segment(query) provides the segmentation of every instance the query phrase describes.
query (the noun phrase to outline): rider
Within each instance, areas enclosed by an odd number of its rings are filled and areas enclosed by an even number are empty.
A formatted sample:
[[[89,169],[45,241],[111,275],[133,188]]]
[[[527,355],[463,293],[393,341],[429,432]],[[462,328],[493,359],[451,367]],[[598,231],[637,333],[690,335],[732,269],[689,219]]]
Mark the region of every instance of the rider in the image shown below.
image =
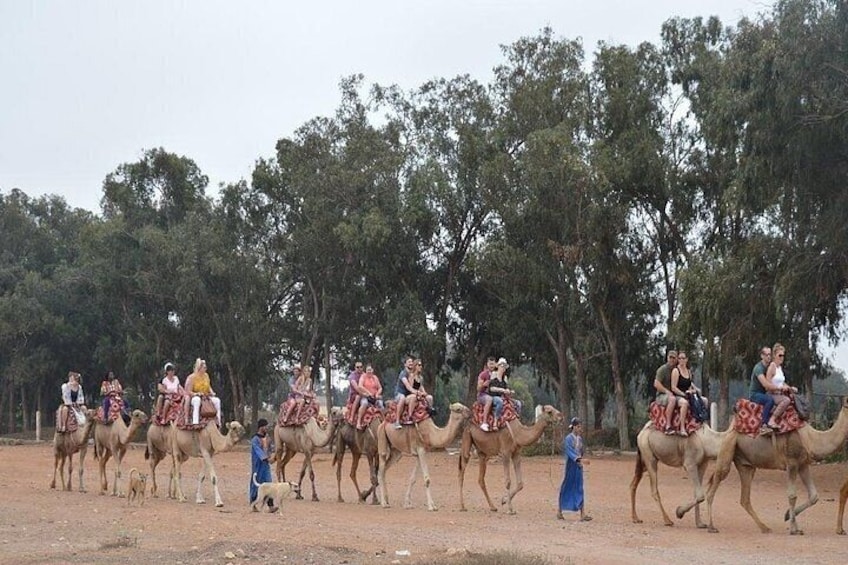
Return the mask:
[[[359,378],[358,384],[364,391],[359,404],[357,415],[357,429],[363,429],[363,418],[369,405],[375,406],[382,412],[384,408],[382,397],[382,386],[378,376],[374,373],[372,364],[367,364],[364,372]]]
[[[101,388],[100,392],[103,397],[102,404],[104,421],[108,422],[110,419],[110,411],[112,402],[122,402],[123,389],[121,383],[112,371],[108,371],[101,384]]]
[[[495,357],[489,356],[486,365],[478,375],[477,384],[478,395],[477,400],[483,406],[482,422],[479,427],[484,431],[490,431],[487,421],[493,402],[493,397],[489,392],[489,383],[492,377],[492,373],[497,367]]]
[[[673,435],[676,433],[672,425],[672,418],[674,410],[677,404],[677,398],[671,390],[671,369],[677,366],[677,353],[674,349],[667,352],[667,362],[657,369],[655,376],[654,385],[656,392],[655,402],[660,406],[665,407],[666,425],[663,431],[667,435]]]
[[[194,372],[186,378],[185,389],[187,394],[191,395],[190,404],[192,408],[192,424],[196,425],[200,423],[200,414],[201,396],[205,396],[209,398],[215,407],[216,411],[216,418],[219,428],[221,425],[221,409],[220,400],[212,388],[205,360],[197,358],[194,365]]]
[[[164,367],[165,375],[162,380],[158,385],[158,393],[156,405],[156,411],[161,417],[165,417],[168,413],[170,409],[172,395],[179,393],[181,388],[179,377],[176,376],[176,368],[172,363],[167,362]]]
[[[59,409],[59,415],[57,419],[57,431],[61,433],[67,431],[69,414],[73,410],[77,419],[78,424],[84,421],[85,400],[82,385],[79,383],[80,377],[79,373],[71,371],[68,374],[68,382],[62,384],[61,388],[62,400],[62,404]]]

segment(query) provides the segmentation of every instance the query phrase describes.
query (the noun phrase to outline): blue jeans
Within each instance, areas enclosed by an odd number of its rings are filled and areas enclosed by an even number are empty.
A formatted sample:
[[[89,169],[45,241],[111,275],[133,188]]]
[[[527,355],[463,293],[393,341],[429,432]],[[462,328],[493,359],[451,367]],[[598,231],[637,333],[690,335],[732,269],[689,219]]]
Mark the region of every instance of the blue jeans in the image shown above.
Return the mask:
[[[492,396],[493,405],[494,409],[494,415],[495,421],[499,420],[503,412],[504,405],[504,401],[503,397],[499,396]]]
[[[755,392],[750,395],[750,400],[763,406],[762,419],[762,426],[768,425],[767,424],[774,407],[774,401],[773,396],[765,393]]]

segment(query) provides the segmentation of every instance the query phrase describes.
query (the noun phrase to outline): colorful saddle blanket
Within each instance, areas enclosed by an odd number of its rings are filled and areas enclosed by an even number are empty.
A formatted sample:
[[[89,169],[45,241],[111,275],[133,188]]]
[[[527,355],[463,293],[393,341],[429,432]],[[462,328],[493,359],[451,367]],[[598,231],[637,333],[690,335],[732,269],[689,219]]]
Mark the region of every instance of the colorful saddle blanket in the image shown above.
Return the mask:
[[[504,407],[500,418],[496,423],[494,415],[494,408],[491,408],[487,420],[491,431],[495,431],[504,426],[508,422],[518,419],[518,414],[514,403],[509,398],[505,398]],[[483,419],[484,405],[476,401],[472,407],[472,423],[478,426],[483,423]]]
[[[278,414],[277,425],[285,427],[294,426],[302,426],[311,418],[318,418],[319,412],[319,405],[315,396],[312,392],[303,393],[303,403],[299,411],[295,407],[295,398],[290,398],[281,404]]]
[[[367,428],[373,419],[378,418],[382,419],[383,415],[376,405],[369,405],[364,413],[362,421],[363,427]],[[357,414],[358,410],[358,406],[354,406],[350,401],[345,407],[344,412],[345,421],[352,426],[356,426],[358,417]]]
[[[183,393],[171,393],[166,395],[167,407],[163,404],[163,413],[156,413],[153,419],[153,423],[157,425],[164,426],[177,421],[184,412],[183,402],[186,397]]]
[[[667,419],[665,413],[666,407],[660,405],[655,402],[651,402],[649,409],[649,417],[651,421],[656,429],[662,431],[667,428]],[[686,431],[690,434],[698,430],[703,424],[695,419],[690,410],[687,414],[685,426]],[[680,429],[680,414],[677,408],[675,409],[672,416],[671,428],[676,431]]]
[[[431,407],[430,406],[426,399],[422,399],[417,402],[415,410],[412,416],[411,420],[406,419],[402,419],[401,423],[405,425],[409,425],[418,423],[431,417],[430,412]],[[395,423],[397,420],[397,405],[395,401],[389,401],[386,406],[386,414],[385,421],[389,423]],[[408,410],[404,406],[404,418],[408,414]]]
[[[217,421],[216,416],[204,417],[201,412],[199,419],[199,424],[192,424],[192,409],[189,395],[185,395],[181,403],[181,409],[177,411],[172,421],[179,430],[194,431],[206,428],[209,423]]]
[[[741,398],[736,402],[734,409],[734,428],[738,433],[742,433],[750,436],[758,436],[761,427],[763,406],[747,399]],[[799,429],[806,424],[798,415],[793,404],[790,404],[777,423],[780,429],[775,431],[776,434],[784,434]]]
[[[108,417],[104,417],[104,413],[102,405],[98,407],[95,419],[96,422],[104,424],[110,424],[120,417],[124,407],[123,399],[119,398],[111,398]]]
[[[67,419],[65,423],[64,430],[65,433],[71,433],[76,432],[79,428],[79,422],[77,418],[76,411],[71,406],[67,406]],[[61,406],[55,413],[57,431],[62,428],[60,421]]]

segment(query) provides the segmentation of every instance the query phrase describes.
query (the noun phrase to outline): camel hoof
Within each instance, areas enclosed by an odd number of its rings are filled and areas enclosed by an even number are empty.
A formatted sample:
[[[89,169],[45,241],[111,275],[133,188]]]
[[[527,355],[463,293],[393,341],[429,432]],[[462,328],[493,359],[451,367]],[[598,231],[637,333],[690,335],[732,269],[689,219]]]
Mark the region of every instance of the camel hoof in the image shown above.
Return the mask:
[[[508,511],[508,515],[516,515],[516,511],[515,511],[511,509]]]
[[[664,522],[664,525],[668,527],[673,527],[674,525],[674,523],[670,521],[668,522]]]
[[[680,507],[678,507],[675,512],[676,516],[678,519],[682,519],[685,515],[685,514]]]
[[[215,507],[220,508],[224,506],[223,502],[219,502],[221,503],[217,503],[216,502]]]
[[[344,503],[344,499],[342,497],[338,497],[337,499],[337,503]]]
[[[836,534],[839,535],[845,535],[845,530],[841,528],[839,528],[836,530]]]
[[[489,508],[490,512],[498,512],[498,509],[495,507],[491,507]]]
[[[769,534],[773,532],[772,531],[770,528],[766,527],[761,529],[761,533],[765,534]]]
[[[428,507],[428,511],[433,512],[438,511],[438,507],[432,506],[434,507]]]
[[[790,531],[790,535],[804,535],[804,531],[799,529],[797,529],[793,531]]]
[[[707,527],[707,525],[702,523],[700,524],[696,524],[696,528],[699,529],[706,529]]]
[[[637,524],[642,524],[643,522],[643,520],[637,518],[633,518],[635,519],[632,519],[632,523]]]
[[[707,526],[709,527],[707,528],[709,533],[717,533],[720,531],[716,528],[711,526]]]
[[[302,495],[301,494],[297,494],[295,498],[297,500],[302,500],[304,499]]]
[[[311,499],[311,501],[315,502],[319,502],[319,499],[317,495],[313,495]]]
[[[784,517],[784,521],[789,521],[790,519],[790,514],[788,510],[785,513]]]
[[[458,510],[461,512],[467,512],[467,509],[464,507],[462,507]]]

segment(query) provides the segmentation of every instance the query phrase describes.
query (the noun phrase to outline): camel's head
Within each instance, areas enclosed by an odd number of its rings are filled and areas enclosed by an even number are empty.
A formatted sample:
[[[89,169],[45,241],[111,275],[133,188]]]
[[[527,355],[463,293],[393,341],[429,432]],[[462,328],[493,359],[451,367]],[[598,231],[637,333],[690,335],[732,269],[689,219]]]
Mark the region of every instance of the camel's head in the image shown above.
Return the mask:
[[[450,405],[450,410],[452,414],[456,414],[460,415],[463,419],[467,419],[471,417],[471,412],[466,406],[459,402],[455,402]]]
[[[242,438],[245,434],[245,429],[243,425],[237,421],[232,421],[228,423],[227,422],[226,426],[228,430],[228,435],[233,435],[236,440]]]
[[[550,424],[559,423],[563,421],[563,417],[560,411],[554,407],[550,405],[543,405],[538,413],[537,418],[537,422],[539,419],[543,419]]]
[[[131,420],[140,424],[145,424],[148,420],[148,416],[142,411],[138,409],[132,411]]]

